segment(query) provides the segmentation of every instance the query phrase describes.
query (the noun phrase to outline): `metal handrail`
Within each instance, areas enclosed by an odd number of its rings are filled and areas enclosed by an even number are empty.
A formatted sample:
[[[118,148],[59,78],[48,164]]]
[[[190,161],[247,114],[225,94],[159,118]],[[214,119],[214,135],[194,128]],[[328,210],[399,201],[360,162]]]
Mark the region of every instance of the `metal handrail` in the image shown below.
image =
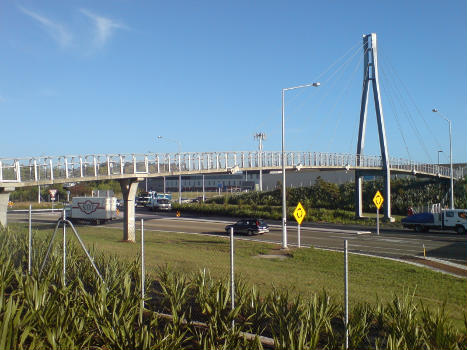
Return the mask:
[[[282,166],[281,152],[263,151],[260,158],[258,151],[223,151],[221,152],[183,152],[177,153],[109,154],[73,155],[47,156],[15,158],[0,158],[0,183],[16,182],[33,183],[41,180],[68,179],[72,181],[85,177],[93,177],[97,179],[103,176],[145,175],[170,174],[185,172],[197,173],[211,171],[229,173],[234,169],[238,171],[256,169],[260,166],[264,169],[278,169]],[[296,152],[288,151],[285,156],[286,168],[341,168],[346,170],[363,168],[368,169],[380,169],[384,166],[381,156],[372,156],[338,153],[316,152]],[[418,163],[410,160],[398,158],[389,158],[389,165],[391,170],[404,170],[414,174],[421,173],[432,176],[450,177],[450,168],[434,164]],[[462,168],[454,171],[454,177],[458,179],[464,176]]]

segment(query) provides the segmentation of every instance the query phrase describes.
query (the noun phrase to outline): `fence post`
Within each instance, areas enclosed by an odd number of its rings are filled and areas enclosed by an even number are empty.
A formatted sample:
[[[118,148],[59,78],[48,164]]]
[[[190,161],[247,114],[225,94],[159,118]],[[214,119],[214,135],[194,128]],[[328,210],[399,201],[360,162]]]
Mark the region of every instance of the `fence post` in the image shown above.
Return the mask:
[[[66,287],[66,221],[65,223],[66,217],[66,212],[64,207],[63,212],[63,286]]]
[[[145,272],[144,251],[144,219],[141,219],[141,300],[143,310],[144,308],[145,287]]]
[[[32,207],[30,203],[29,208],[29,214],[28,237],[28,274],[31,275],[31,266],[32,246]]]
[[[231,292],[231,307],[233,311],[235,307],[235,296],[234,291],[235,293],[234,282],[234,230],[232,226],[230,229],[230,262]],[[232,330],[234,329],[235,325],[235,321],[236,320],[232,319]]]
[[[345,298],[345,349],[347,350],[349,346],[349,335],[348,324],[349,320],[348,301],[348,242],[346,239],[344,242],[344,263],[345,267],[344,276]]]

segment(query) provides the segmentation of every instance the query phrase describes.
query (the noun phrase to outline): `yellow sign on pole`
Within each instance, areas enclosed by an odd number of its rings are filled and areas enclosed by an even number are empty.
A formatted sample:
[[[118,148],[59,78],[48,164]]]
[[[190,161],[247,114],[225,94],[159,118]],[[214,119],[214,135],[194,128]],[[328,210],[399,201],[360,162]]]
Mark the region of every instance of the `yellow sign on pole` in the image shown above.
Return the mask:
[[[380,209],[384,201],[384,199],[380,192],[378,190],[373,199],[373,201],[378,210]]]
[[[300,202],[299,202],[293,213],[294,217],[299,225],[301,225],[301,224],[304,219],[306,215],[306,212],[304,208]]]

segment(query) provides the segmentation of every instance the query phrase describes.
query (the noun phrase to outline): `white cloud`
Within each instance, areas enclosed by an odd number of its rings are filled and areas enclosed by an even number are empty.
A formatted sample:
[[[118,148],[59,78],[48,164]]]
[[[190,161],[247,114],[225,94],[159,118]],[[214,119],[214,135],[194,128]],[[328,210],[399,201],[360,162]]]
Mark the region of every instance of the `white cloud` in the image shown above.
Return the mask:
[[[62,25],[55,22],[37,13],[20,6],[17,7],[25,14],[29,16],[38,22],[48,33],[53,39],[59,43],[62,47],[70,45],[72,40],[72,36]]]
[[[120,23],[109,18],[97,15],[90,11],[85,9],[81,9],[80,11],[94,22],[96,33],[95,40],[95,44],[100,47],[105,45],[112,35],[115,29],[126,29],[127,27]]]

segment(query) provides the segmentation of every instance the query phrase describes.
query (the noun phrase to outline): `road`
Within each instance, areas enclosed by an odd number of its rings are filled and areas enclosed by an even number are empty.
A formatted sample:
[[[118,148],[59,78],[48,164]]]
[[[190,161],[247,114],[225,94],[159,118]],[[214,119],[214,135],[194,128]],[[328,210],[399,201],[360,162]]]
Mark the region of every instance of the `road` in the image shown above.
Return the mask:
[[[418,234],[411,231],[394,229],[390,230],[381,230],[379,237],[375,233],[376,229],[372,227],[353,227],[341,225],[309,225],[301,227],[301,246],[311,246],[324,249],[343,250],[344,240],[348,239],[348,245],[351,252],[401,259],[416,256],[423,256],[423,247],[425,247],[427,256],[450,261],[458,264],[467,265],[467,240],[465,235],[460,236],[449,232],[434,232]],[[144,219],[145,231],[158,231],[225,236],[224,226],[234,220],[226,218],[222,219],[186,217],[177,218],[173,213],[154,213],[138,209],[136,220]],[[282,231],[280,225],[272,224],[269,233],[250,237],[237,236],[241,239],[255,240],[280,244],[282,239]],[[35,212],[32,219],[36,223],[50,223],[57,220],[59,213],[41,212]],[[288,243],[291,248],[297,245],[297,231],[295,223],[289,223],[288,230]],[[12,222],[27,222],[27,213],[14,213],[8,212],[8,220]],[[105,226],[121,229],[122,224],[120,219]]]

